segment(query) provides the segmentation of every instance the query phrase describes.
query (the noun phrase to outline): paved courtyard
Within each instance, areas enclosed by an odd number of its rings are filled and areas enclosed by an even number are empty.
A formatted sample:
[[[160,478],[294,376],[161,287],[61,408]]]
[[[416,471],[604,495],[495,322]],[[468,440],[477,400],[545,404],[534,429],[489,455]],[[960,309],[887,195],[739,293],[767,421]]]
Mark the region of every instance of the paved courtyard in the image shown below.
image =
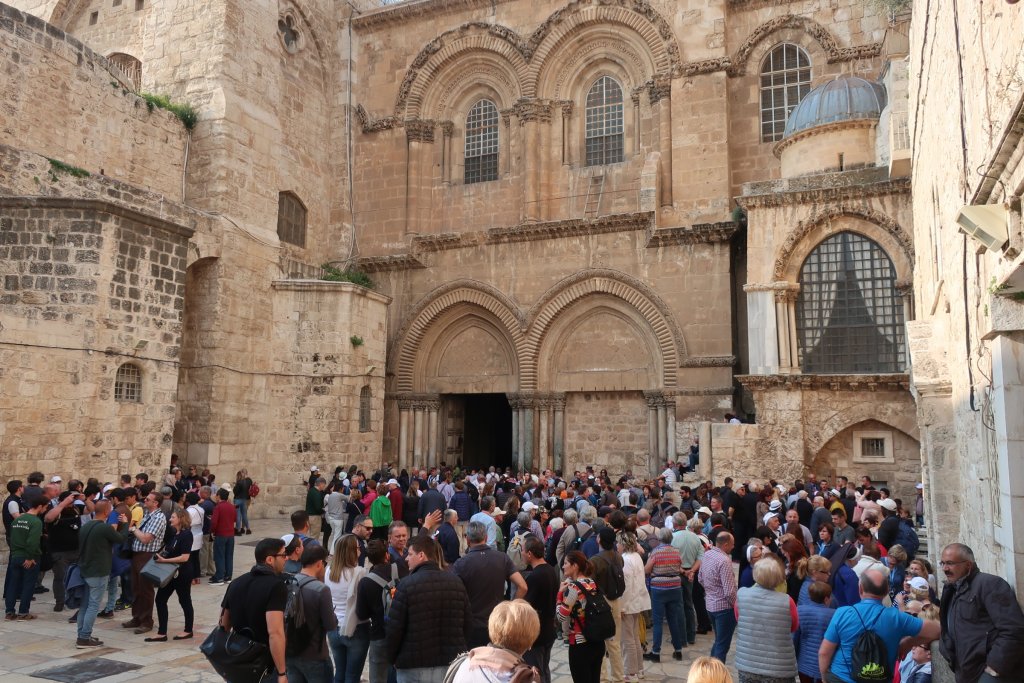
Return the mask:
[[[221,681],[198,650],[198,646],[217,622],[220,602],[227,586],[209,586],[205,578],[201,585],[193,587],[196,638],[190,642],[144,643],[144,637],[121,628],[120,624],[130,618],[130,612],[117,612],[113,620],[98,619],[93,634],[105,643],[105,648],[83,651],[74,649],[75,626],[66,622],[73,611],[53,612],[53,592],[38,595],[32,610],[39,618],[28,622],[0,622],[0,683],[22,683],[54,680],[72,683],[133,681],[146,679],[147,683]],[[667,629],[661,664],[645,663],[646,681],[684,680],[691,660],[710,651],[711,636],[698,636],[696,646],[685,650],[682,662],[671,660]],[[237,539],[235,549],[235,577],[252,567],[254,545],[260,537],[287,533],[286,525],[280,521],[256,520],[254,535]],[[553,683],[571,683],[566,646],[557,644],[552,657]],[[169,607],[170,615],[169,634],[180,632],[184,624],[176,598],[172,597]],[[67,669],[49,673],[55,669],[70,665],[79,671],[78,676],[70,675]],[[131,670],[115,668],[124,664],[131,665]]]

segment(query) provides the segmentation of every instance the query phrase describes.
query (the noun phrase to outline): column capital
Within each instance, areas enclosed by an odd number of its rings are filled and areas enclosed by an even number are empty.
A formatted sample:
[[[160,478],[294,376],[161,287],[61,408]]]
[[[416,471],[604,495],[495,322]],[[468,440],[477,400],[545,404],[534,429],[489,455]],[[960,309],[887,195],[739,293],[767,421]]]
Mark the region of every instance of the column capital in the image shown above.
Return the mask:
[[[657,390],[647,390],[642,392],[647,403],[648,407],[653,409],[661,407],[675,407],[678,393],[676,389],[661,389]]]
[[[521,125],[531,122],[550,123],[551,119],[551,104],[547,101],[535,98],[522,98],[513,105],[513,112],[519,119]]]
[[[453,136],[454,130],[454,122],[450,121],[443,121],[440,125],[444,137],[449,138]]]
[[[415,399],[415,395],[410,393],[402,393],[394,395],[392,398],[397,402],[400,411],[410,411],[413,407],[413,403]]]
[[[671,93],[671,76],[661,75],[656,75],[652,80],[647,83],[647,90],[650,103],[653,105],[664,99],[670,99]]]
[[[429,143],[434,143],[434,135],[435,121],[418,119],[405,120],[405,125],[407,140]]]
[[[774,288],[773,286],[775,301],[779,303],[795,303],[799,297],[800,291],[800,285],[797,283],[790,283],[775,283]]]

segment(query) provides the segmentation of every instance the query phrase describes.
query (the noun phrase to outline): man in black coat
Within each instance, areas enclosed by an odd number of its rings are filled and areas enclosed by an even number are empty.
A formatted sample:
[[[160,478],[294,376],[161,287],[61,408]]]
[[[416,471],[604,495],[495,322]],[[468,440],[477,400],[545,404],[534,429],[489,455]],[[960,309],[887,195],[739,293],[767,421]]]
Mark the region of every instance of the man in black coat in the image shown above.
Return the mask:
[[[425,534],[419,534],[410,543],[407,559],[411,574],[401,581],[395,594],[386,622],[386,658],[395,665],[398,683],[421,683],[427,681],[441,683],[449,665],[458,655],[466,650],[466,637],[471,621],[470,602],[461,578],[451,573],[442,571],[433,559],[440,551],[435,541]]]
[[[418,507],[418,519],[421,526],[430,513],[436,511],[444,512],[447,507],[447,502],[442,493],[437,489],[437,480],[432,480],[428,488],[422,495],[419,500]]]

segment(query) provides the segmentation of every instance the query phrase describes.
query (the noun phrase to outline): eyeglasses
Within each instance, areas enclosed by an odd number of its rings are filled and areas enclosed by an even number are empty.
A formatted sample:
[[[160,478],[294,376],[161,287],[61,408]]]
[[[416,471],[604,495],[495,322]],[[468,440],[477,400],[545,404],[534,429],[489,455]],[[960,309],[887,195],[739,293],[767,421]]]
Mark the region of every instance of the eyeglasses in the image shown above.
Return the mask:
[[[286,558],[288,556],[287,553],[280,553],[272,555],[272,557],[284,557]]]
[[[950,568],[957,565],[967,562],[965,559],[960,561],[942,561],[939,563],[940,567],[946,568]]]
[[[373,525],[361,525],[363,529],[372,531],[374,529]]]

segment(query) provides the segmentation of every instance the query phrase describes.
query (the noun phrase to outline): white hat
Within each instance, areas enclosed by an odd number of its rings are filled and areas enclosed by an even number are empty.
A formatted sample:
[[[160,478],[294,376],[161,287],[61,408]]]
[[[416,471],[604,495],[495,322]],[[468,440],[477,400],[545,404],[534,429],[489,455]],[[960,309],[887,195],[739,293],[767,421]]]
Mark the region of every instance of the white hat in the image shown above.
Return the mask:
[[[910,585],[912,589],[919,590],[927,590],[929,587],[927,580],[922,577],[916,576],[910,579]]]
[[[386,485],[394,485],[398,487],[399,483],[396,479],[392,478],[386,482]]]
[[[50,479],[50,483],[54,484],[58,484],[63,482],[62,477],[59,475],[55,475]]]
[[[296,534],[290,533],[281,537],[281,539],[285,544],[285,546],[290,545]]]
[[[713,514],[711,510],[707,507],[706,506],[702,506],[697,509],[697,513],[700,514],[705,514],[709,516]]]
[[[763,517],[763,524],[767,525],[767,524],[770,520],[770,519],[774,517],[777,518],[777,515],[771,512],[767,512]]]
[[[348,478],[344,478],[342,482],[342,485],[346,487],[350,486],[350,481]]]
[[[106,494],[107,493],[115,488],[116,487],[112,484],[108,483],[102,489],[102,493]]]
[[[320,470],[320,468],[319,467],[314,465],[310,467],[310,472],[319,472]]]
[[[494,517],[506,514],[505,511],[500,508],[496,508],[491,512],[491,516]]]
[[[781,501],[777,500],[772,500],[769,506],[769,510],[773,511],[777,511],[781,509],[782,505]]]
[[[840,493],[837,489],[833,488],[829,492],[832,496],[836,497],[840,497]]]
[[[230,492],[232,491],[232,489],[231,485],[226,482],[222,482],[220,485],[219,489],[222,490]]]
[[[894,500],[890,498],[886,498],[878,501],[879,506],[891,512],[895,512],[897,509],[897,505]]]
[[[529,512],[533,510],[537,509],[537,505],[531,501],[527,501],[527,502],[523,504],[522,509],[524,511]]]
[[[923,483],[920,482],[915,485],[915,489],[922,490],[924,487]]]

